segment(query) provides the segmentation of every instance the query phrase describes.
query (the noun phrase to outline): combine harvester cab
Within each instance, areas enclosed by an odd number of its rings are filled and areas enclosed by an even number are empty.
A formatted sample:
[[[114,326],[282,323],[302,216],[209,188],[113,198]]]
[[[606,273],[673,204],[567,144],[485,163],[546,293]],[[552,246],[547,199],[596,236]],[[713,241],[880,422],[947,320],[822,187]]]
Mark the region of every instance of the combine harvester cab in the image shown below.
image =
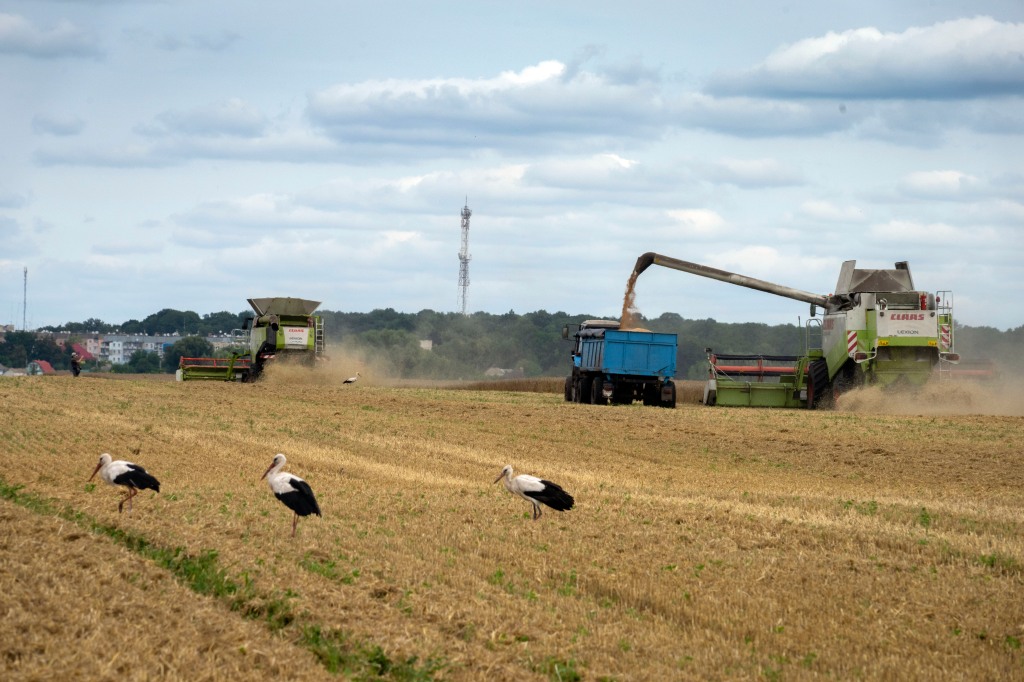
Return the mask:
[[[179,371],[182,380],[202,379],[256,381],[271,361],[296,361],[311,367],[324,357],[325,344],[322,317],[314,314],[321,302],[295,298],[276,297],[247,299],[256,316],[247,318],[240,338],[249,350],[244,354],[236,354],[230,358],[182,358]]]
[[[580,324],[578,330],[571,336],[569,325],[563,328],[562,337],[575,341],[572,353],[573,368],[565,383],[565,400],[580,403],[607,405],[609,401],[614,404],[630,404],[635,400],[641,400],[643,404],[674,408],[676,404],[676,390],[672,379],[676,371],[677,338],[675,334],[659,333],[642,330],[621,330],[619,321],[612,320],[589,320]]]
[[[811,307],[807,328],[804,356],[779,361],[790,363],[792,371],[774,370],[767,372],[751,369],[747,359],[744,372],[734,363],[728,372],[717,367],[727,356],[711,356],[709,350],[709,387],[705,390],[706,402],[717,404],[769,404],[780,407],[805,406],[812,409],[831,405],[842,392],[864,385],[918,388],[938,374],[940,378],[951,376],[952,368],[960,359],[954,351],[953,294],[946,290],[934,294],[915,289],[908,262],[897,262],[893,269],[856,269],[854,260],[843,262],[834,294],[816,294],[653,253],[645,253],[636,262],[633,278],[654,264],[809,303]],[[763,390],[756,400],[751,395],[753,383],[791,385],[791,390]],[[811,342],[811,331],[820,327],[820,342]],[[820,321],[815,319],[820,307],[824,313]],[[764,356],[733,356],[734,361],[746,357],[756,358]]]

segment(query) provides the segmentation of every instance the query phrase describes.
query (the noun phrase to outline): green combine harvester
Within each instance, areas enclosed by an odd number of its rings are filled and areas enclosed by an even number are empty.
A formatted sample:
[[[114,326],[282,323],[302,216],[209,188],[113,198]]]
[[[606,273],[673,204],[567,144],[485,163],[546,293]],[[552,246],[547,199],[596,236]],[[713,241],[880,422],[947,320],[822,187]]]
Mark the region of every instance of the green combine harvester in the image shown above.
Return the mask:
[[[241,335],[249,351],[226,358],[180,358],[178,377],[182,380],[214,380],[251,382],[257,380],[270,362],[284,361],[297,362],[312,367],[324,357],[325,343],[322,317],[314,314],[321,302],[295,298],[277,297],[247,299],[256,315],[247,319]]]
[[[897,262],[894,269],[856,269],[854,260],[843,262],[834,294],[820,295],[649,252],[637,259],[633,274],[634,278],[653,264],[810,303],[810,318],[805,329],[805,353],[800,356],[734,355],[716,354],[708,347],[709,375],[703,398],[704,404],[815,408],[832,406],[841,393],[864,385],[918,388],[936,376],[949,377],[960,358],[954,351],[953,295],[951,291],[927,292],[915,289],[908,262]],[[824,315],[817,317],[819,307]]]

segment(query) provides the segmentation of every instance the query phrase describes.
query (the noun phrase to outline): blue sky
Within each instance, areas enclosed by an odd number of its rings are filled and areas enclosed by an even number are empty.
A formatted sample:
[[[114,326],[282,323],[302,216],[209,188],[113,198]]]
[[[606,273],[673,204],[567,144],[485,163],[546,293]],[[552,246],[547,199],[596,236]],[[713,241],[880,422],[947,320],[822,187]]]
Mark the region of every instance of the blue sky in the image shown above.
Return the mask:
[[[1004,329],[1024,325],[1024,4],[1014,1],[707,2],[338,2],[35,0],[0,7],[0,127],[0,323],[23,325],[23,269],[28,268],[27,324],[30,328],[92,318],[117,323],[169,308],[207,312],[246,310],[249,297],[292,296],[320,300],[326,310],[457,311],[461,209],[467,197],[471,210],[468,310],[498,313],[543,310],[617,317],[636,256],[653,251],[818,293],[830,293],[844,259],[872,268],[909,260],[918,289],[954,291],[958,321]],[[638,280],[636,304],[648,318],[667,312],[722,321],[795,322],[808,311],[802,303],[654,267]]]

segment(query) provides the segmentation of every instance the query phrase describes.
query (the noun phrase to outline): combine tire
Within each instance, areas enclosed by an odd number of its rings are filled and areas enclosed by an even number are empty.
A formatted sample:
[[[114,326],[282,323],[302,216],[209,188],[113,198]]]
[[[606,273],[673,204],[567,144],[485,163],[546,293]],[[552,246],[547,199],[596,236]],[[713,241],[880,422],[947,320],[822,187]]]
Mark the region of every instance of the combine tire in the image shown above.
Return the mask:
[[[830,394],[831,404],[830,406],[834,408],[838,406],[838,402],[841,395],[855,389],[858,385],[858,381],[856,371],[856,367],[852,362],[848,362],[835,376],[833,380]]]
[[[828,376],[827,364],[825,360],[821,359],[811,362],[808,368],[807,399],[807,409],[822,409],[830,406],[831,388]]]
[[[573,399],[573,378],[571,375],[566,378],[564,388],[564,400],[567,402],[571,402]]]

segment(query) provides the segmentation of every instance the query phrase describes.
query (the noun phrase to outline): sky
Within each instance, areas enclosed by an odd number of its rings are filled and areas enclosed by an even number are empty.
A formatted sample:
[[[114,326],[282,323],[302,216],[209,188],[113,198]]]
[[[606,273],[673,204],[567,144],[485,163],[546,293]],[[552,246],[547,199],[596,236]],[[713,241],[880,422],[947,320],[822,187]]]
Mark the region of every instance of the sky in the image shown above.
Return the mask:
[[[461,209],[470,207],[467,312],[526,313],[541,310],[617,318],[636,257],[650,251],[821,294],[833,291],[843,261],[874,269],[908,260],[917,289],[951,291],[959,323],[1008,329],[1024,325],[1024,4],[1020,0],[694,1],[409,1],[7,0],[0,12],[0,323],[29,329],[95,318],[114,325],[168,308],[206,313],[247,311],[247,298],[287,296],[321,301],[322,310],[460,311]],[[648,319],[667,313],[726,322],[796,323],[807,316],[807,304],[655,266],[637,280],[636,307]]]

